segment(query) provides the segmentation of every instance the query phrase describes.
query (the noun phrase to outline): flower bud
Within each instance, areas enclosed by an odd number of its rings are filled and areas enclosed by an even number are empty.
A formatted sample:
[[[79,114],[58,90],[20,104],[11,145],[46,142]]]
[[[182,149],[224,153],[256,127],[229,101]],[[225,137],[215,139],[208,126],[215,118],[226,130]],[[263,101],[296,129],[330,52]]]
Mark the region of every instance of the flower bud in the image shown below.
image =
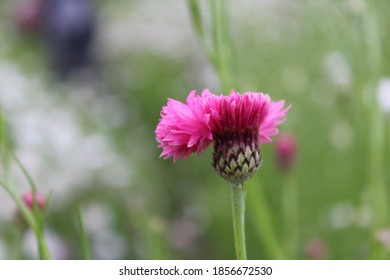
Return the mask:
[[[37,204],[39,210],[43,210],[45,207],[45,199],[43,195],[39,193],[36,193],[34,197],[34,194],[30,191],[28,192],[27,192],[22,195],[22,199],[26,206],[32,211],[34,210],[34,203],[38,203]]]
[[[295,163],[296,159],[296,141],[294,136],[290,134],[285,134],[283,135],[277,139],[275,149],[277,163],[279,167],[282,171],[287,171],[292,169]]]
[[[326,256],[326,245],[324,241],[322,239],[318,238],[314,238],[312,239],[311,239],[306,243],[305,250],[306,257],[309,259],[316,260],[324,259]]]
[[[387,250],[390,251],[390,229],[386,228],[384,229],[382,229],[377,232],[376,237],[379,242],[386,247]]]
[[[34,194],[30,191],[26,191],[21,197],[22,200],[31,212],[34,212],[34,203],[36,203],[39,211],[43,211],[45,207],[46,201],[45,203],[45,198],[42,194],[38,193],[36,193],[34,197]],[[22,213],[19,208],[15,213],[14,220],[15,223],[21,231],[24,232],[29,228],[29,226]]]

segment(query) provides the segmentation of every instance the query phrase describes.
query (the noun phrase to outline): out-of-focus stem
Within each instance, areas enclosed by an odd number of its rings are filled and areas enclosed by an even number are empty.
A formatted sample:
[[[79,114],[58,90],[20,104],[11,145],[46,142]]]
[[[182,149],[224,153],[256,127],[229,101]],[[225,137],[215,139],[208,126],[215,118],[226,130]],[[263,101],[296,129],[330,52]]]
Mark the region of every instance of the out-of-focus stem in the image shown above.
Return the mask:
[[[211,20],[211,30],[207,30],[204,18],[203,18],[198,0],[188,0],[189,9],[194,28],[199,38],[200,43],[202,47],[216,71],[220,81],[223,92],[227,92],[234,86],[234,77],[232,73],[231,50],[231,44],[227,25],[226,0],[210,0]]]
[[[372,110],[371,115],[370,133],[369,160],[369,172],[370,204],[374,214],[372,230],[372,240],[371,257],[375,259],[382,259],[387,257],[387,250],[383,245],[378,243],[377,235],[380,230],[387,226],[388,220],[388,208],[387,204],[388,194],[385,187],[384,176],[383,171],[384,173],[384,133],[385,125],[382,113],[380,111],[378,107],[376,110]]]
[[[9,151],[5,126],[5,123],[2,112],[0,110],[0,144],[1,148],[2,160],[4,171],[4,176],[2,179],[0,176],[0,184],[15,202],[17,205],[19,210],[23,217],[35,234],[37,239],[38,244],[38,248],[39,254],[41,259],[51,259],[51,257],[44,237],[43,228],[43,224],[41,214],[39,210],[36,202],[34,202],[34,211],[32,212],[25,204],[17,193],[10,173],[10,158],[13,157],[16,162],[21,169],[23,173],[26,177],[29,183],[34,196],[35,198],[36,189],[35,185],[32,179],[26,170],[21,163],[13,153]]]
[[[9,165],[10,167],[9,161],[7,145],[7,137],[6,133],[5,122],[2,110],[0,109],[0,144],[2,164],[4,169],[4,177],[6,180],[9,174]]]
[[[80,232],[80,239],[81,251],[81,255],[82,259],[87,260],[91,259],[90,258],[89,240],[88,235],[85,229],[83,219],[81,208],[82,207],[78,206],[77,213],[77,220]]]
[[[0,180],[0,185],[3,187],[16,203],[21,214],[35,234],[37,239],[38,244],[38,248],[40,259],[44,259],[47,260],[52,259],[46,243],[44,235],[43,228],[42,217],[38,217],[38,215],[42,215],[36,211],[35,211],[34,215],[28,208],[20,198],[18,194],[14,191],[15,189],[9,181],[5,182],[2,180]]]
[[[206,33],[205,26],[200,7],[198,0],[187,0],[188,3],[192,24],[195,30],[202,48],[204,52],[205,52],[207,57],[214,66],[216,62],[214,56],[211,44],[208,39]]]
[[[229,42],[229,34],[227,26],[226,0],[211,0],[212,20],[212,34],[214,45],[215,63],[215,67],[221,80],[221,84],[223,92],[226,92],[230,90],[234,84],[232,72],[232,63],[230,62],[231,56],[230,57],[231,49],[231,42]]]
[[[371,230],[372,237],[371,258],[376,259],[382,259],[387,258],[387,252],[385,247],[378,243],[377,236],[379,230],[387,226],[388,222],[387,206],[388,194],[385,187],[384,168],[384,156],[385,144],[384,140],[385,132],[385,125],[383,113],[380,110],[375,96],[376,88],[380,78],[382,65],[381,62],[383,53],[382,48],[380,32],[380,26],[377,15],[377,9],[375,1],[369,1],[363,15],[363,30],[367,63],[369,72],[367,74],[369,82],[366,86],[365,91],[363,96],[369,96],[370,98],[366,99],[366,103],[368,111],[370,128],[369,133],[369,160],[368,164],[369,172],[369,184],[370,206],[373,211],[373,224]]]
[[[294,259],[296,251],[296,245],[298,241],[299,231],[298,224],[299,226],[299,211],[298,192],[296,188],[296,185],[291,176],[288,176],[291,174],[285,174],[284,178],[283,193],[283,200],[284,222],[284,231],[289,234],[286,234],[286,257],[290,259]]]
[[[263,242],[263,245],[271,259],[284,259],[285,257],[283,252],[278,241],[274,225],[271,219],[270,211],[264,196],[261,186],[257,185],[251,188],[249,197],[248,199],[250,203],[248,204],[252,207],[251,216],[255,219],[253,223],[256,227],[257,232]]]
[[[41,233],[37,235],[40,259],[45,260],[51,260],[52,258],[48,248],[44,237],[43,232],[39,232]]]

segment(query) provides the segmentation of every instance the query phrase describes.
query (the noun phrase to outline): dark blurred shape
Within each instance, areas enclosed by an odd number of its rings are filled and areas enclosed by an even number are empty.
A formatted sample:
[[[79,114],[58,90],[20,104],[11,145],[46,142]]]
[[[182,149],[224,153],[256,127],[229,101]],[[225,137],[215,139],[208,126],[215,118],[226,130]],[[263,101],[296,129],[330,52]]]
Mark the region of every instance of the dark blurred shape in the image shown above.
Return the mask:
[[[96,28],[96,12],[93,0],[44,0],[44,28],[47,42],[52,60],[56,71],[60,77],[65,78],[77,70],[81,70],[92,67],[93,60],[92,49]]]
[[[286,133],[282,135],[276,140],[276,143],[275,150],[277,163],[279,167],[282,171],[288,171],[292,169],[296,162],[297,150],[295,137],[291,134]]]
[[[326,258],[327,248],[325,242],[320,238],[314,238],[309,240],[308,240],[305,246],[305,255],[308,259],[317,260],[325,259]]]
[[[18,28],[23,32],[30,33],[35,33],[40,31],[42,26],[43,4],[42,0],[23,0],[18,2],[15,9],[13,13],[13,20]]]

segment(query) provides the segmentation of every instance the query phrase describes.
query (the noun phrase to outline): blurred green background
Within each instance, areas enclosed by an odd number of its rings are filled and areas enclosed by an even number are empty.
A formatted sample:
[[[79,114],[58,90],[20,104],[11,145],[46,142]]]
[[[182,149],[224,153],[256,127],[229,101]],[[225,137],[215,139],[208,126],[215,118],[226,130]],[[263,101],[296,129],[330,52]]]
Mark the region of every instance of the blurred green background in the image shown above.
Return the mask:
[[[52,196],[44,218],[48,245],[56,259],[80,259],[76,206],[81,205],[94,259],[235,259],[229,187],[211,168],[212,148],[200,157],[194,155],[185,160],[174,163],[160,158],[154,131],[168,97],[184,101],[191,90],[208,88],[215,93],[222,93],[218,77],[201,48],[193,28],[186,1],[177,0],[161,1],[96,1],[96,35],[93,42],[94,70],[84,70],[63,79],[57,77],[50,62],[47,41],[41,31],[22,31],[14,12],[27,1],[1,1],[0,6],[0,104],[5,116],[13,148],[36,182],[41,193]],[[385,251],[390,249],[388,221],[374,228],[375,212],[370,194],[370,185],[379,175],[387,192],[390,180],[389,110],[390,88],[390,58],[387,52],[390,42],[389,1],[340,0],[336,1],[247,0],[227,2],[235,89],[240,92],[257,91],[269,93],[273,100],[285,99],[292,107],[273,142],[262,146],[264,160],[262,168],[248,183],[246,222],[248,259],[271,259],[277,257],[291,259],[370,259],[370,248],[376,237]],[[21,233],[14,221],[16,208],[4,190],[0,190],[0,259],[37,258],[34,239],[30,232]],[[294,135],[297,144],[296,163],[289,172],[283,172],[276,163],[275,143],[280,134],[288,133]],[[28,189],[26,182],[16,168],[14,173],[21,193]],[[270,226],[272,240],[263,238],[264,226]],[[207,16],[207,1],[201,1]],[[277,255],[272,247],[277,246],[282,253]],[[269,224],[263,221],[268,212]],[[376,131],[373,123],[382,125]]]

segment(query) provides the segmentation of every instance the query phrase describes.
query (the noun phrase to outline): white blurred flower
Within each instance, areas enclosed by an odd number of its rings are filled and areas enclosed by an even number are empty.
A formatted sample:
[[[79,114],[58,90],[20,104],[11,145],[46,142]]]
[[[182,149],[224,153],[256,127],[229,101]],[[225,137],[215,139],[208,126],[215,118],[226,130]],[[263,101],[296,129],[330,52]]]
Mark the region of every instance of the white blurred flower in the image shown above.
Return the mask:
[[[344,55],[337,51],[335,51],[328,54],[325,59],[324,66],[326,72],[331,82],[335,85],[344,89],[349,89],[351,85],[351,70],[348,62]]]
[[[90,203],[83,207],[83,219],[85,226],[86,230],[91,234],[95,234],[101,232],[110,228],[113,219],[113,215],[111,209],[106,205],[98,202]]]
[[[366,8],[366,0],[347,0],[347,3],[350,9],[357,14],[359,14],[363,12]]]
[[[9,132],[15,144],[15,153],[34,179],[40,190],[46,193],[53,192],[53,199],[57,203],[52,203],[50,207],[61,207],[74,193],[75,189],[93,186],[97,178],[108,186],[128,187],[135,173],[133,171],[134,166],[126,155],[119,152],[107,131],[115,127],[122,125],[127,118],[126,110],[117,98],[96,93],[96,87],[85,84],[81,87],[73,86],[63,86],[53,93],[52,89],[48,90],[45,79],[38,73],[30,74],[24,73],[17,65],[12,63],[5,57],[0,57],[0,103],[10,128]],[[27,188],[26,180],[16,165],[14,166],[15,180],[18,187]],[[9,213],[3,206],[0,210],[0,217]],[[87,120],[90,126],[87,133],[84,120]]]
[[[390,111],[390,78],[382,78],[384,79],[380,80],[377,91],[377,100],[381,109],[384,111],[382,112],[389,113]]]
[[[100,34],[100,42],[104,51],[106,56],[116,56],[134,50],[149,50],[158,53],[170,56],[181,56],[187,52],[189,48],[193,47],[193,41],[190,37],[193,35],[191,23],[188,19],[187,8],[186,3],[180,0],[162,1],[156,1],[146,0],[139,4],[129,3],[129,6],[125,13],[118,17],[117,14],[111,14],[107,12],[105,18],[105,23]]]
[[[93,236],[91,245],[93,245],[91,249],[93,258],[106,260],[109,259],[123,259],[127,251],[127,243],[125,238],[117,233],[109,230],[104,230]]]
[[[347,202],[342,202],[334,204],[330,210],[329,213],[329,217],[331,226],[335,229],[339,229],[346,228],[352,225],[356,220],[357,214],[356,210],[354,206],[351,202],[345,201]]]

